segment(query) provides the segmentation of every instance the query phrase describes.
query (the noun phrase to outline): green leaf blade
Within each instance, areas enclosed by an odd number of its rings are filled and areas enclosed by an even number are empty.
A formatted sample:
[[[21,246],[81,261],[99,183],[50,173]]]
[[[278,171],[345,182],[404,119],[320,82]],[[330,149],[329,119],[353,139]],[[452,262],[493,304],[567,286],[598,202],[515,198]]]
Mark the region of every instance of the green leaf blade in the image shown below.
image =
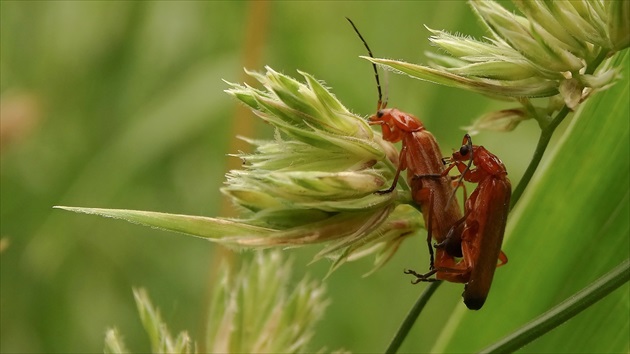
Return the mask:
[[[242,223],[225,219],[186,215],[146,211],[118,209],[85,208],[77,207],[55,206],[56,209],[61,209],[78,213],[88,214],[111,218],[124,220],[128,222],[203,238],[213,241],[219,241],[224,238],[249,235],[255,235],[259,236],[269,234],[275,230]]]

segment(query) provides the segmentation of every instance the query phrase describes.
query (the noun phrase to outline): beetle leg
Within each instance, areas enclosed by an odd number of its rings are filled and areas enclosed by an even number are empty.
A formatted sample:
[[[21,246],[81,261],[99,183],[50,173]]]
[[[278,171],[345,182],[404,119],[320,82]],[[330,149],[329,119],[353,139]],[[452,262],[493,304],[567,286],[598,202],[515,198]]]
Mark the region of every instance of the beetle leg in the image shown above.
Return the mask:
[[[508,259],[506,255],[502,250],[499,255],[499,264],[497,264],[497,268],[498,267],[505,265],[508,261]]]
[[[440,174],[427,174],[417,175],[417,174],[412,176],[412,180],[415,180],[423,178],[440,179],[438,178],[444,177]]]
[[[396,173],[395,172],[394,180],[390,188],[383,190],[381,190],[374,193],[381,195],[391,193],[396,188],[397,184],[397,182],[402,171],[402,170],[406,169],[406,162],[407,146],[403,143],[399,157],[399,162]]]
[[[453,257],[459,258],[463,256],[462,252],[462,248],[461,230],[465,221],[466,217],[463,217],[455,222],[449,231],[444,239],[440,242],[435,244],[434,247],[437,249],[442,249],[448,254]]]
[[[439,280],[435,278],[428,278],[430,277],[437,272],[436,270],[432,270],[429,272],[425,274],[420,274],[410,269],[408,269],[404,271],[405,274],[409,274],[414,276],[417,278],[411,282],[413,283],[411,284],[417,284],[421,282],[434,282]]]

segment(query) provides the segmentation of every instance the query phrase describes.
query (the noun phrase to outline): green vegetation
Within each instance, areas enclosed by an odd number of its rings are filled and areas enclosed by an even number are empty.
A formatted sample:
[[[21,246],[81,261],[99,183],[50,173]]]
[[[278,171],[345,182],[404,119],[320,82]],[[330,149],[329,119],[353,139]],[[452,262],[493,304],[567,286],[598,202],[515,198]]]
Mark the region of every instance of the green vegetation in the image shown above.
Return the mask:
[[[226,155],[246,148],[231,141],[236,134],[271,139],[272,131],[222,91],[230,87],[222,81],[245,82],[242,66],[261,71],[266,64],[295,78],[299,69],[325,81],[342,103],[361,117],[374,113],[376,91],[369,63],[359,57],[365,50],[343,17],[352,17],[378,57],[398,59],[413,63],[425,62],[431,34],[421,25],[480,37],[485,34],[464,2],[293,3],[227,2],[2,2],[0,23],[2,112],[1,189],[1,352],[101,352],[106,329],[116,325],[128,349],[149,351],[150,345],[135,308],[132,287],[146,288],[172,333],[187,331],[191,338],[205,338],[206,316],[222,259],[253,258],[247,252],[236,255],[206,241],[99,218],[73,215],[50,209],[54,205],[66,205],[134,209],[207,216],[235,216],[222,203],[221,189],[228,168],[237,168],[240,160]],[[462,285],[442,283],[405,341],[400,351],[477,351],[493,343],[574,294],[629,257],[630,156],[628,150],[628,55],[619,60],[624,69],[622,80],[584,105],[581,114],[567,118],[557,131],[543,162],[510,218],[504,249],[511,262],[498,270],[489,300],[481,312],[468,312],[461,303]],[[367,279],[360,276],[373,267],[369,259],[340,268],[325,281],[331,303],[318,326],[310,348],[344,348],[354,352],[383,351],[425,285],[411,286],[401,269],[426,267],[428,260],[422,236],[405,241],[392,261]],[[389,75],[389,106],[412,112],[435,134],[445,154],[460,145],[463,127],[485,113],[512,107],[477,94]],[[628,284],[528,347],[527,351],[628,351]],[[536,122],[530,119],[510,133],[482,132],[474,140],[503,158],[515,186],[530,162],[540,132]],[[285,251],[293,254],[295,283],[308,271],[316,280],[325,276],[331,263],[322,261],[306,266],[321,249],[317,247]]]

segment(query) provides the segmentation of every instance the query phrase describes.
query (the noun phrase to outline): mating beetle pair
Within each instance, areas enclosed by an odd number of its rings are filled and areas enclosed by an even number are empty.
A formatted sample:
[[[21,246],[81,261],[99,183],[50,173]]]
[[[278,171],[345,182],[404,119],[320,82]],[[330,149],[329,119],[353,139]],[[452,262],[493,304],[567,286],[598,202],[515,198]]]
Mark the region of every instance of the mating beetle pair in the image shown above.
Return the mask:
[[[397,171],[391,188],[377,193],[389,193],[395,189],[400,173],[406,169],[413,200],[421,209],[428,233],[427,240],[431,260],[429,272],[423,274],[408,269],[404,272],[416,276],[414,283],[427,281],[444,280],[466,284],[463,296],[464,302],[469,309],[478,310],[483,306],[489,292],[496,267],[507,263],[507,258],[501,249],[510,204],[511,188],[506,169],[501,160],[482,146],[473,145],[470,135],[465,135],[460,149],[443,159],[436,139],[415,116],[392,108],[386,108],[387,103],[382,103],[382,95],[376,66],[373,64],[379,96],[377,113],[369,118],[369,124],[381,126],[384,139],[393,143],[402,142]],[[462,180],[478,184],[470,197],[465,198],[463,215],[458,205],[453,199],[456,189],[463,185]],[[348,19],[351,24],[372,57],[372,52],[354,24]],[[448,174],[455,166],[461,175],[454,179]],[[436,241],[434,254],[432,239]]]

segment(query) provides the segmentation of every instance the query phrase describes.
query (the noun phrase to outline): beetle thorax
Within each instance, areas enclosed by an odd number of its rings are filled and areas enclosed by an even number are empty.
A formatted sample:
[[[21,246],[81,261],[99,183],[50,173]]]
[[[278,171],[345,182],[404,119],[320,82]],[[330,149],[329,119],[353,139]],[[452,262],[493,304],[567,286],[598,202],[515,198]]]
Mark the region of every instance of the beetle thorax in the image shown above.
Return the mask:
[[[382,109],[376,114],[394,130],[399,130],[403,132],[414,132],[419,131],[424,129],[424,127],[420,120],[411,114],[405,113],[399,110],[394,108],[388,109]]]

